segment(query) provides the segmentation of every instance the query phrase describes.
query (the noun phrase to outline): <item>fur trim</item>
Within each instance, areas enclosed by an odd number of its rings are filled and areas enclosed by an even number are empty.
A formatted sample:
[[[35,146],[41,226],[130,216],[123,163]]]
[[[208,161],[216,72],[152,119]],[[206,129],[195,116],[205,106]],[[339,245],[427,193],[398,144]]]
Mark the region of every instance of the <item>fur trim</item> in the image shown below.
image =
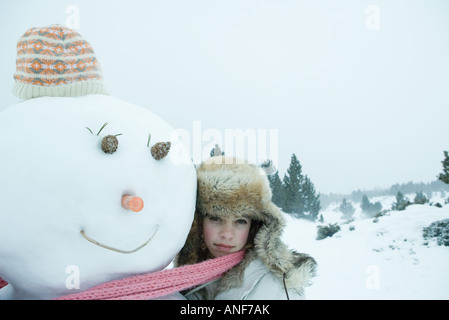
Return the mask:
[[[305,254],[290,251],[290,255],[287,257],[288,261],[284,261],[285,267],[290,266],[285,273],[281,273],[278,269],[273,269],[273,264],[271,263],[267,264],[261,259],[267,268],[278,278],[281,283],[285,282],[285,287],[290,290],[294,290],[301,294],[303,294],[304,287],[310,286],[312,279],[316,274],[316,263],[313,258]],[[244,259],[241,263],[230,270],[218,281],[215,292],[213,297],[207,297],[211,299],[220,293],[235,287],[239,287],[242,284],[244,271],[253,260],[260,258],[255,251],[249,250],[246,254]]]
[[[285,281],[286,287],[300,291],[302,287],[310,285],[310,280],[315,274],[316,261],[308,255],[298,253],[288,249],[281,239],[285,223],[281,210],[271,202],[271,189],[265,173],[258,167],[235,159],[220,156],[211,158],[200,165],[197,169],[198,186],[197,201],[195,216],[189,235],[184,246],[175,259],[175,266],[199,262],[210,257],[202,241],[202,218],[207,214],[219,216],[239,215],[262,223],[254,239],[254,247],[247,250],[244,260],[230,271],[218,282],[216,294],[233,287],[239,286],[242,282],[243,271],[249,263],[255,259],[260,259],[268,269],[282,281]]]
[[[264,172],[258,167],[254,165],[244,164],[236,159],[219,156],[211,158],[200,165],[197,170],[198,180],[198,188],[197,207],[201,214],[231,215],[233,214],[242,215],[259,220],[263,220],[262,212],[265,206],[271,202],[271,188]]]

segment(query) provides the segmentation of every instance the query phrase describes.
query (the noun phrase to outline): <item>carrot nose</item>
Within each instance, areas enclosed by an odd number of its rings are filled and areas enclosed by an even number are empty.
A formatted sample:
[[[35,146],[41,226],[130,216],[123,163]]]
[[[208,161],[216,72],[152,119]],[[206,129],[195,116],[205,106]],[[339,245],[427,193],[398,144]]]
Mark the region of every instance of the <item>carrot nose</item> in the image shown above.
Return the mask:
[[[125,195],[123,195],[121,201],[122,207],[128,210],[131,210],[135,212],[140,212],[143,208],[144,204],[143,199],[137,196]]]

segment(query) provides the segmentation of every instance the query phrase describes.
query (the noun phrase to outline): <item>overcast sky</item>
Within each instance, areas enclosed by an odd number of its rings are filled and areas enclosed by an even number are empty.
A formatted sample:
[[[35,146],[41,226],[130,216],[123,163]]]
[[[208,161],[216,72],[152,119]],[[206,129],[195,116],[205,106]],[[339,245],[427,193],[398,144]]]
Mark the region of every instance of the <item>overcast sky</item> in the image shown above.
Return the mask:
[[[158,115],[188,137],[193,159],[197,160],[209,152],[213,143],[218,142],[227,154],[239,153],[225,148],[240,130],[253,139],[246,140],[246,157],[259,161],[265,147],[267,156],[274,157],[282,179],[294,152],[319,193],[350,192],[357,189],[384,188],[396,183],[433,181],[442,170],[443,151],[449,149],[449,0],[351,0],[265,0],[139,1],[135,0],[97,1],[4,0],[0,2],[0,32],[2,39],[0,55],[0,111],[18,101],[11,93],[15,68],[16,42],[28,28],[58,23],[75,28],[93,47],[103,70],[106,84],[111,95],[144,107]]]

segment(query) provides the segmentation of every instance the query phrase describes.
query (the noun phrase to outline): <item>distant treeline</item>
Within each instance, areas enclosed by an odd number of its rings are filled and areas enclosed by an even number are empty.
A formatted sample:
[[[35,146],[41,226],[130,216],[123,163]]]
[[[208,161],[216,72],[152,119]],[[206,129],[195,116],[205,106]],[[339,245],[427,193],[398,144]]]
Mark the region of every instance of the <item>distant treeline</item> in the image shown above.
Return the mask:
[[[333,203],[341,203],[344,198],[355,203],[361,203],[364,195],[370,198],[384,196],[396,196],[400,192],[405,195],[408,194],[414,194],[418,192],[423,192],[429,199],[432,197],[432,193],[437,192],[449,192],[449,185],[439,180],[436,180],[429,183],[421,183],[410,182],[402,184],[397,183],[386,189],[364,190],[356,190],[349,194],[338,194],[334,193],[326,194],[319,194],[322,208],[325,208]]]

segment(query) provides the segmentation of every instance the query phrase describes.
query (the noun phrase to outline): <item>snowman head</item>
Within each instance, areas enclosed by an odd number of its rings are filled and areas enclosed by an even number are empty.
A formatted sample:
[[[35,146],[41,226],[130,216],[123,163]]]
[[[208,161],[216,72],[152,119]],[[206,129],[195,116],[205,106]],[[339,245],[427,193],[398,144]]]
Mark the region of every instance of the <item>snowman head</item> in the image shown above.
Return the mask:
[[[0,161],[0,222],[2,229],[0,236],[0,275],[26,297],[49,298],[84,290],[94,285],[129,275],[159,270],[168,265],[183,245],[192,222],[196,196],[196,173],[188,154],[170,126],[152,113],[144,109],[104,94],[73,98],[37,98],[11,106],[0,114],[0,148],[3,152]],[[103,151],[102,144],[106,136],[115,136],[119,142],[113,153]],[[171,148],[159,148],[164,157],[155,157],[158,141]],[[99,132],[104,123],[108,124]],[[148,144],[149,133],[152,139]]]
[[[189,231],[193,217],[196,195],[196,171],[187,151],[171,126],[148,110],[103,94],[85,94],[103,90],[100,77],[64,84],[66,97],[48,97],[62,94],[54,86],[41,84],[39,79],[54,80],[65,72],[60,73],[52,76],[42,74],[31,79],[26,77],[27,70],[16,73],[15,94],[24,93],[27,100],[11,106],[0,114],[0,202],[0,226],[0,277],[9,282],[13,298],[53,298],[87,289],[98,284],[136,274],[157,271],[167,266],[182,247]],[[70,36],[67,41],[68,30],[39,30],[39,36],[29,32],[31,40],[19,42],[23,50],[28,50],[31,42],[41,57],[48,45],[69,42],[67,46],[51,51],[69,55],[72,50],[84,50],[81,42],[78,49],[69,49],[78,38]],[[31,67],[36,56],[27,51],[18,63]],[[93,62],[91,69],[81,72],[83,76],[99,73]],[[76,52],[79,58],[93,57],[88,53]],[[56,37],[52,41],[42,42],[43,37]],[[69,65],[70,57],[66,56],[60,60]],[[39,72],[43,68],[36,63],[33,67]],[[41,58],[40,63],[49,65],[57,60],[44,62]],[[81,89],[86,90],[83,95],[75,97]],[[74,79],[66,74],[65,79],[69,82]]]

